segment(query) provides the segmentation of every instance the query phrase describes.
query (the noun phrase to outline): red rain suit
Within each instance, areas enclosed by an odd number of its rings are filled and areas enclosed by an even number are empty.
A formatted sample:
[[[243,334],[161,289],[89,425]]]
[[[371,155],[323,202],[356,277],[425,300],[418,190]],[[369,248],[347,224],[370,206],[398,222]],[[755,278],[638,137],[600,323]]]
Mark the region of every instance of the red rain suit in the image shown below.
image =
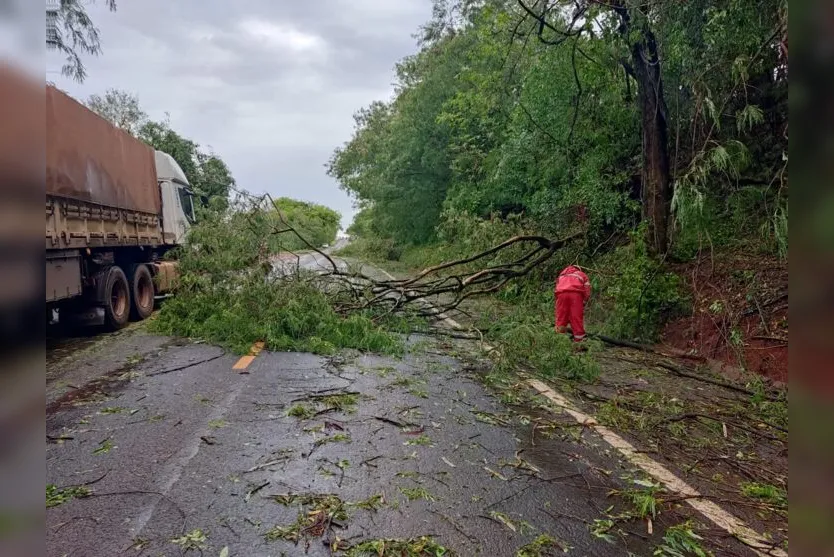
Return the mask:
[[[581,342],[586,336],[584,325],[584,307],[590,296],[591,292],[590,282],[587,275],[576,266],[570,265],[561,272],[555,282],[555,319],[556,331],[560,333],[566,333],[569,324],[573,334],[574,341]]]

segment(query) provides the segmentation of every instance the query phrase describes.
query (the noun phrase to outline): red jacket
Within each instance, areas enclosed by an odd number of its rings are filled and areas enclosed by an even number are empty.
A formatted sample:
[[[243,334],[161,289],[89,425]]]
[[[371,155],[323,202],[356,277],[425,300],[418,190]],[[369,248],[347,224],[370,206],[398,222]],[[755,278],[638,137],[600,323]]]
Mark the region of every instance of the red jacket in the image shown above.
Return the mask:
[[[590,282],[587,275],[576,266],[570,265],[563,270],[559,275],[556,281],[555,292],[557,294],[565,292],[577,292],[582,293],[585,301],[590,298],[591,290]]]

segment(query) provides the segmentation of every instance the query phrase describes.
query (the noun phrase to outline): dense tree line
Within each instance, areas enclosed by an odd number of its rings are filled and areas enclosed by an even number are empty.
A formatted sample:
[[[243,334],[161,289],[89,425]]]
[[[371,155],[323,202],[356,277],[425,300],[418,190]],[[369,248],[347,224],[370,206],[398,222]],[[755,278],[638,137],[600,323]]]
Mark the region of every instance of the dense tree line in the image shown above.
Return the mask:
[[[276,226],[281,229],[280,220],[291,227],[307,242],[316,247],[333,243],[340,228],[341,213],[322,205],[283,197],[274,200],[275,209],[280,213],[279,222]],[[307,249],[307,245],[293,234],[275,238],[284,249]]]
[[[589,231],[589,245],[618,232],[625,233],[642,225],[653,253],[692,253],[693,246],[752,239],[784,254],[787,238],[787,3],[783,0],[695,0],[684,2],[672,0],[435,0],[433,16],[419,34],[420,51],[396,64],[396,95],[391,102],[375,102],[357,112],[354,136],[333,154],[328,170],[357,201],[360,208],[353,231],[412,245],[433,242],[445,225],[464,215],[486,218],[520,214],[542,233],[557,234],[580,224]]]

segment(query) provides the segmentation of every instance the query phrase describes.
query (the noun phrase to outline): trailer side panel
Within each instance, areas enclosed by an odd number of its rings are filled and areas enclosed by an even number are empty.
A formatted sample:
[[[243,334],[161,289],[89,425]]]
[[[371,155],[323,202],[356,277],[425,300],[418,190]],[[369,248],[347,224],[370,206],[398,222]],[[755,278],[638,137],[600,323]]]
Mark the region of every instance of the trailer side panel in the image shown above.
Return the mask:
[[[46,191],[47,195],[108,207],[161,216],[161,200],[156,174],[153,149],[96,114],[54,87],[48,86],[46,93]]]

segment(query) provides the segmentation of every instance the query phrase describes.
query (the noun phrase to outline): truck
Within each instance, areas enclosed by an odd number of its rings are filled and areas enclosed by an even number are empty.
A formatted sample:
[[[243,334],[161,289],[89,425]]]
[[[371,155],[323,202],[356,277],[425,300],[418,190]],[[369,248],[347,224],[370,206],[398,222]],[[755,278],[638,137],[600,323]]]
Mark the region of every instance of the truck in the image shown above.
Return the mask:
[[[45,276],[47,320],[57,314],[58,321],[87,325],[103,325],[110,329],[123,328],[131,319],[142,320],[152,313],[157,298],[169,292],[177,280],[177,264],[167,253],[182,243],[195,219],[193,193],[182,169],[169,154],[156,150],[111,123],[55,87],[48,84],[45,98],[46,138],[45,164],[46,194]]]

